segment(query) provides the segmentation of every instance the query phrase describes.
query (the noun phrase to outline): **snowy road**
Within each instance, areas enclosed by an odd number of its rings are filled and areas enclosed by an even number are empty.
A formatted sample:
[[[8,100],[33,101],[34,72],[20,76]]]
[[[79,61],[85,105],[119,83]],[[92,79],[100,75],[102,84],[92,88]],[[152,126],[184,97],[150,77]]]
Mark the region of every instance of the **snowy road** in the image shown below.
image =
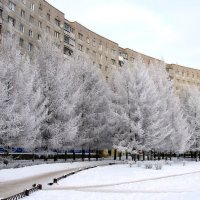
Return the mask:
[[[29,188],[34,184],[42,184],[44,189],[50,188],[47,184],[53,181],[53,178],[56,178],[62,176],[63,174],[67,174],[78,169],[90,166],[103,165],[107,164],[111,161],[93,161],[91,162],[68,163],[48,164],[40,165],[36,166],[13,169],[0,170],[0,197],[7,197],[18,193],[23,191],[27,188]]]

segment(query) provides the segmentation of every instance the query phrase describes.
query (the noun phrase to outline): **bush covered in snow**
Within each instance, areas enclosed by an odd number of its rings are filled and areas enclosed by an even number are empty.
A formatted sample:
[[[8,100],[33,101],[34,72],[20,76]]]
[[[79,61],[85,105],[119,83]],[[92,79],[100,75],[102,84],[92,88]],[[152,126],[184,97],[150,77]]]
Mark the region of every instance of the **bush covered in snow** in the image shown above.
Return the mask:
[[[128,161],[129,168],[130,167],[134,166],[132,165],[136,163],[132,161]]]
[[[156,170],[161,170],[163,166],[163,163],[161,162],[156,162],[155,161],[154,166]]]
[[[137,163],[136,161],[137,167],[141,167],[142,166],[142,162],[141,161],[137,161]]]
[[[153,162],[149,161],[145,161],[147,162],[144,162],[144,167],[147,169],[152,169],[153,167]]]
[[[166,165],[170,165],[171,166],[174,162],[170,160],[166,160],[165,163]]]

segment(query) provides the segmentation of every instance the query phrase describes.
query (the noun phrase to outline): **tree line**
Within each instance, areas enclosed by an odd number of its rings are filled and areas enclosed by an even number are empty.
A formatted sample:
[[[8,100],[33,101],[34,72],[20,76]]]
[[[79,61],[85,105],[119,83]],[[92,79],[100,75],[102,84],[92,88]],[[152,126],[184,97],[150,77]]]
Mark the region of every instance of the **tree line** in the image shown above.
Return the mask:
[[[76,53],[75,56],[66,58],[55,45],[45,39],[35,48],[34,53],[31,57],[26,54],[22,54],[15,39],[7,36],[0,45],[0,146],[6,146],[23,147],[34,151],[35,148],[40,148],[44,150],[57,149],[100,149],[113,147],[121,151],[126,151],[132,153],[136,153],[140,151],[174,152],[199,151],[200,145],[200,119],[200,93],[197,87],[186,86],[178,96],[173,86],[173,80],[170,80],[164,64],[156,63],[152,63],[147,67],[141,58],[137,58],[133,63],[128,63],[123,66],[113,70],[108,81],[106,81],[100,69],[92,64],[86,56]]]

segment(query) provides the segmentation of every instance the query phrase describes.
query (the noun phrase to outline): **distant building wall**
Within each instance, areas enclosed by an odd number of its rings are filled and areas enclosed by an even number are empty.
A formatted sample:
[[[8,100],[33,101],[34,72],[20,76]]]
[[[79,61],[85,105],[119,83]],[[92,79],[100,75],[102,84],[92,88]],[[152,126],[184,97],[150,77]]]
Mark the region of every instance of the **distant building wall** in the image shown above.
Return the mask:
[[[36,47],[39,40],[46,35],[48,35],[54,38],[55,43],[66,56],[72,56],[77,51],[85,53],[88,55],[94,65],[100,68],[105,76],[106,80],[108,80],[111,72],[117,67],[122,67],[127,62],[133,62],[138,57],[142,58],[147,66],[155,62],[164,63],[164,61],[151,57],[127,48],[123,48],[118,45],[118,43],[112,41],[90,30],[77,22],[71,22],[65,19],[64,13],[54,7],[44,0],[0,0],[0,37],[1,39],[3,34],[7,34],[9,30],[8,26],[11,24],[15,33],[15,36],[19,43],[19,47],[22,51],[31,52]],[[194,85],[200,88],[200,71],[174,64],[167,64],[166,68],[169,73],[170,78],[174,79],[175,89],[180,90],[185,84]]]

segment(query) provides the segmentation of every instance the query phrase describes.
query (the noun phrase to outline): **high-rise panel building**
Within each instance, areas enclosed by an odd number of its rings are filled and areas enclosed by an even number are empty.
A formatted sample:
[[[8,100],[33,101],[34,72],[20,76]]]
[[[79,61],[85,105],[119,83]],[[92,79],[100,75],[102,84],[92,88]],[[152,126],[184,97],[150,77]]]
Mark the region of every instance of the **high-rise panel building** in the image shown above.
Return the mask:
[[[64,38],[64,33],[63,29],[64,25],[64,14],[60,11],[55,8],[45,1],[43,0],[1,0],[1,19],[2,23],[1,28],[1,34],[7,34],[10,29],[9,26],[11,26],[14,32],[15,36],[19,43],[20,48],[26,51],[32,51],[35,46],[37,45],[37,41],[41,39],[44,35],[50,35],[55,38],[55,41],[58,47],[62,49],[65,47],[63,42]]]
[[[53,40],[57,46],[66,57],[73,56],[76,52],[83,53],[89,57],[94,65],[100,68],[104,74],[107,81],[112,70],[113,70],[117,67],[122,67],[127,62],[133,62],[139,56],[143,59],[147,66],[154,62],[163,63],[164,61],[151,57],[127,48],[122,48],[117,43],[98,34],[90,30],[77,22],[71,22],[65,18],[64,13],[54,7],[44,0],[0,0],[0,40],[3,34],[8,34],[11,26],[20,48],[23,51],[31,53],[37,46],[38,40],[39,42],[43,36],[50,36],[55,39]],[[170,78],[174,79],[175,89],[180,90],[185,84],[194,85],[200,88],[200,71],[193,69],[173,64],[166,64],[166,68],[169,73]]]

